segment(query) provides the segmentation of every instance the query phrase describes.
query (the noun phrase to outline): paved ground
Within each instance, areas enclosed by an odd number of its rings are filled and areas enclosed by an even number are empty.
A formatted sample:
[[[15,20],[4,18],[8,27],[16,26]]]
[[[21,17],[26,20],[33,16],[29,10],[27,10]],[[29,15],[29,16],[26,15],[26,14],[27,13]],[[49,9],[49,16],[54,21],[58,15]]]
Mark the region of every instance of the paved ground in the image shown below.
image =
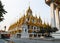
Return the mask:
[[[11,39],[10,41],[14,42],[15,43],[60,43],[60,39],[54,40],[50,40],[38,39]]]
[[[60,39],[51,40],[47,40],[39,39],[12,39],[6,40],[0,39],[0,43],[60,43]]]
[[[2,39],[0,39],[0,43],[5,43],[6,41]]]

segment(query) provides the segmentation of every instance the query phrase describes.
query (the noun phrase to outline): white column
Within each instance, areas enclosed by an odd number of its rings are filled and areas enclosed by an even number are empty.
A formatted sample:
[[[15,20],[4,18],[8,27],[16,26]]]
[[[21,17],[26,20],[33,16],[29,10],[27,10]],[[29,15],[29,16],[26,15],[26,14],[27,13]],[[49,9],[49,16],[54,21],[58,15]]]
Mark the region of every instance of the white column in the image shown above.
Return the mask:
[[[55,15],[56,19],[56,26],[59,30],[59,11],[57,7],[56,8],[56,17]]]
[[[60,13],[59,13],[59,28],[60,28]],[[60,12],[60,11],[59,11]]]
[[[55,18],[55,13],[54,9],[54,5],[53,1],[50,5],[51,11],[51,25],[52,27],[56,27]]]

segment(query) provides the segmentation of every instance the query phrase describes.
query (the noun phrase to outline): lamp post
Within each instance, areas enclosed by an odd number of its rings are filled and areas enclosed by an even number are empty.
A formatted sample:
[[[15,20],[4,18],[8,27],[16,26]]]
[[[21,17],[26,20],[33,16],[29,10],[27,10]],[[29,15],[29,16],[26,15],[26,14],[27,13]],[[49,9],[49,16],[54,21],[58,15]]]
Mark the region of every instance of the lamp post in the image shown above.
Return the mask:
[[[6,26],[4,26],[4,31],[6,31]]]

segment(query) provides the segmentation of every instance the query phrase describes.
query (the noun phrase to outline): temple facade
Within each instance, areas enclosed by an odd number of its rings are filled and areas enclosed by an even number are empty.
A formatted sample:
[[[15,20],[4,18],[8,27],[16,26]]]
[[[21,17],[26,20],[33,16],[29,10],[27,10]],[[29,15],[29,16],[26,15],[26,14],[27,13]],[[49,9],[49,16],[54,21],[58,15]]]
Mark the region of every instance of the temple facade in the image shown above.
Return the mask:
[[[29,6],[26,12],[26,13],[27,14],[22,17],[15,23],[10,26],[8,30],[11,35],[12,39],[13,37],[24,38],[30,38],[37,37],[46,36],[50,36],[50,33],[48,32],[52,32],[51,29],[52,29],[50,25],[48,23],[46,24],[47,23],[42,23],[42,20],[40,16],[39,18],[35,16],[34,17],[32,11],[30,7]],[[49,28],[48,29],[48,27],[49,27]]]

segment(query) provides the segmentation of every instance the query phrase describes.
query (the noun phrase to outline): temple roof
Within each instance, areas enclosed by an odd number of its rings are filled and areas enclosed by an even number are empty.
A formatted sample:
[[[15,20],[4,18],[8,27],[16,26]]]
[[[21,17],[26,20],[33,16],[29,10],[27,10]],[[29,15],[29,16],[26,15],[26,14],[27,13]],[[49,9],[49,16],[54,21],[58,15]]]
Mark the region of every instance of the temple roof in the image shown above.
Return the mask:
[[[49,4],[52,2],[57,3],[55,4],[60,4],[60,0],[45,0],[46,3]]]
[[[60,4],[60,0],[56,0],[54,1],[58,4]]]
[[[45,0],[46,4],[50,6],[50,3],[53,2],[55,6],[56,8],[56,5],[59,9],[60,11],[60,0]]]

